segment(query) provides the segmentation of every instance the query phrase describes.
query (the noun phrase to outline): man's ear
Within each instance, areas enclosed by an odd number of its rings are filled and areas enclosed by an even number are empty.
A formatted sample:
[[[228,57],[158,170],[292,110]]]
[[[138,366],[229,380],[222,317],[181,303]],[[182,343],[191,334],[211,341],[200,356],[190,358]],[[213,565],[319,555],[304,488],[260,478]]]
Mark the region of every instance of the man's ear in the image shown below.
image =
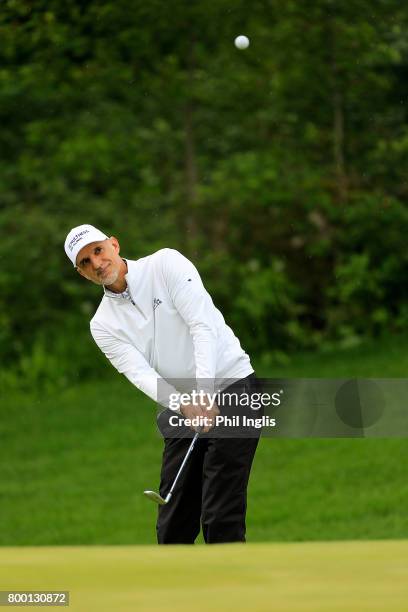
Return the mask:
[[[117,238],[113,236],[111,236],[110,241],[111,239],[111,243],[115,250],[119,255],[120,252],[120,246],[119,242]]]
[[[75,266],[75,270],[82,276],[85,277],[84,273],[83,273],[79,267]]]

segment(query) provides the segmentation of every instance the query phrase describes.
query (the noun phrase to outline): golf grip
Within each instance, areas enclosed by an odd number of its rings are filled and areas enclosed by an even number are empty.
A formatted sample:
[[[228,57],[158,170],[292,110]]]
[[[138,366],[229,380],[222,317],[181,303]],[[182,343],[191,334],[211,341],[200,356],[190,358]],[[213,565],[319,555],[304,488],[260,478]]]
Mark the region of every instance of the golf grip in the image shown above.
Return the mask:
[[[189,448],[179,469],[172,486],[169,492],[166,497],[166,499],[170,499],[170,498],[178,480],[183,468],[189,457],[199,436],[199,432],[197,432],[194,436]]]

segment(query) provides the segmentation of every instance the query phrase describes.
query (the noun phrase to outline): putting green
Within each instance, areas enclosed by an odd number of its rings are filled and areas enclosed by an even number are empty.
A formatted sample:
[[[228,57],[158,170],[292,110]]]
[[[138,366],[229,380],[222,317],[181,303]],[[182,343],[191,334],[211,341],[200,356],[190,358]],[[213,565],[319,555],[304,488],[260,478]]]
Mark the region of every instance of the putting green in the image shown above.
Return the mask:
[[[394,541],[350,542],[242,544],[210,546],[171,546],[157,547],[147,546],[0,548],[0,590],[69,590],[71,601],[68,610],[90,612],[106,611],[119,612],[178,610],[183,611],[291,611],[329,612],[336,611],[408,611],[408,541]]]

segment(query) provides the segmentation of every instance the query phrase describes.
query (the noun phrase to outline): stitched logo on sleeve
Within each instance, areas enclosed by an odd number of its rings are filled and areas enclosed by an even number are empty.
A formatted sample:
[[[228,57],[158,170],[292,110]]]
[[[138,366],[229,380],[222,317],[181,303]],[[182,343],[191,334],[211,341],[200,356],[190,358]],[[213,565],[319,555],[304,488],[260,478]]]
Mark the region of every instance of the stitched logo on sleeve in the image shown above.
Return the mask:
[[[153,303],[153,310],[154,310],[163,302],[160,299],[156,298],[154,298]]]

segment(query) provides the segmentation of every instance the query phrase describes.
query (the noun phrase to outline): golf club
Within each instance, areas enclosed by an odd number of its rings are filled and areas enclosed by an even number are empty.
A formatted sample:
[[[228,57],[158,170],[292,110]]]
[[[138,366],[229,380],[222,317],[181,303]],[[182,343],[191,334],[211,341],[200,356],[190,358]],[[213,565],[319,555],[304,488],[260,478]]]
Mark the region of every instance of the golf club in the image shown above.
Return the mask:
[[[164,505],[168,503],[172,497],[173,491],[175,487],[181,473],[190,455],[199,436],[199,431],[194,436],[186,454],[176,476],[169,492],[164,499],[159,493],[149,490],[144,490],[144,495],[153,501],[160,505]]]

